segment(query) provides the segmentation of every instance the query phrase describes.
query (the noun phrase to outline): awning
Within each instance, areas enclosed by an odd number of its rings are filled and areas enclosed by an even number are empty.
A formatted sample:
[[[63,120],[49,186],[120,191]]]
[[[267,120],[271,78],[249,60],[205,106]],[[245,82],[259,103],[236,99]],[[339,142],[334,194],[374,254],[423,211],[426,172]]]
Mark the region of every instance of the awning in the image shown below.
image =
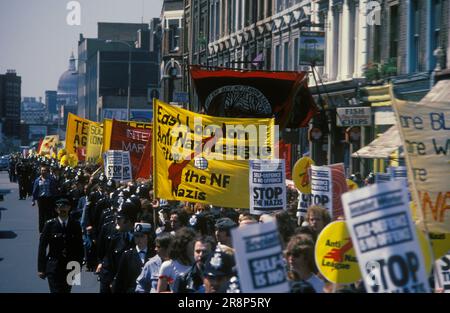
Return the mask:
[[[398,130],[396,125],[394,125],[376,139],[366,146],[360,149],[356,152],[352,154],[352,157],[357,158],[382,159],[385,158],[389,158],[394,151],[398,149],[402,145]]]

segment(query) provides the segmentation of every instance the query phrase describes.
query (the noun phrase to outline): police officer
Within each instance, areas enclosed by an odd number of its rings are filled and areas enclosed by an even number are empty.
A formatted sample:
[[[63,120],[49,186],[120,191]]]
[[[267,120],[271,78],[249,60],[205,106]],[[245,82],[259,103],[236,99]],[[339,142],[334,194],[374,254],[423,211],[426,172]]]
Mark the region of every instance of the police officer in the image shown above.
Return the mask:
[[[72,286],[67,284],[67,277],[70,272],[67,268],[68,263],[72,261],[78,262],[80,271],[83,257],[83,246],[81,230],[80,224],[71,219],[69,215],[70,208],[70,202],[64,198],[56,200],[56,207],[57,217],[46,222],[40,237],[38,256],[38,276],[42,279],[47,278],[51,293],[69,293]],[[47,247],[49,248],[47,254]]]
[[[138,209],[132,202],[127,200],[122,204],[117,216],[116,230],[112,235],[108,236],[108,239],[105,253],[101,262],[98,266],[96,271],[99,275],[100,281],[100,293],[111,293],[111,285],[117,272],[121,256],[125,251],[130,249],[134,246],[132,229],[137,217]]]
[[[124,252],[121,258],[116,276],[115,277],[112,287],[112,291],[115,293],[134,293],[136,288],[136,280],[141,272],[145,263],[155,254],[150,247],[150,240],[154,237],[151,235],[152,229],[151,224],[147,223],[135,223],[134,230],[134,241],[136,245],[132,248]]]
[[[53,217],[54,200],[58,193],[56,180],[49,174],[49,169],[47,165],[43,165],[41,168],[41,175],[34,181],[33,190],[33,200],[32,205],[34,206],[37,200],[39,211],[39,232],[43,232],[42,231],[45,221]]]
[[[203,282],[205,290],[205,293],[224,293],[227,289],[230,279],[233,275],[233,268],[235,264],[235,261],[233,256],[229,254],[222,251],[218,245],[215,251],[210,256],[206,262],[203,273]]]
[[[28,176],[28,168],[26,163],[27,163],[25,159],[21,158],[17,164],[16,165],[15,170],[18,181],[19,191],[19,200],[25,200],[27,196]]]

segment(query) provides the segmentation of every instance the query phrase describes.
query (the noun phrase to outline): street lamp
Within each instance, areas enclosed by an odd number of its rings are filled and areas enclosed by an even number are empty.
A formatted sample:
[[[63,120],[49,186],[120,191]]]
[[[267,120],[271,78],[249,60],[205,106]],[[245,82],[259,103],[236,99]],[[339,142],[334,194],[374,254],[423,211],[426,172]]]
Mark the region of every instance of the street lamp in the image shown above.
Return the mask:
[[[128,83],[127,102],[127,119],[130,120],[130,104],[131,84],[131,59],[132,47],[128,42],[119,40],[106,40],[106,42],[107,44],[112,43],[120,43],[125,45],[128,46],[129,50],[128,69]]]

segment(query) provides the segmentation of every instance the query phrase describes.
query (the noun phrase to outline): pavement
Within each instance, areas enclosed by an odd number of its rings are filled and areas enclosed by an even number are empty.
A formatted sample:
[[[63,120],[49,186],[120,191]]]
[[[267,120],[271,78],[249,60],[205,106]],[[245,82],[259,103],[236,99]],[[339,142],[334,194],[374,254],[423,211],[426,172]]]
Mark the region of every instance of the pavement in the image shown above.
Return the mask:
[[[37,277],[37,255],[39,242],[38,221],[38,207],[31,205],[31,198],[24,200],[19,200],[18,187],[17,183],[10,183],[7,171],[2,171],[0,174],[0,189],[6,189],[11,190],[9,194],[5,195],[4,201],[0,201],[0,212],[1,216],[0,225],[0,293],[49,293],[48,282]],[[96,276],[91,272],[85,272],[84,268],[81,274],[80,285],[73,286],[72,293],[98,293],[99,289],[99,283]]]

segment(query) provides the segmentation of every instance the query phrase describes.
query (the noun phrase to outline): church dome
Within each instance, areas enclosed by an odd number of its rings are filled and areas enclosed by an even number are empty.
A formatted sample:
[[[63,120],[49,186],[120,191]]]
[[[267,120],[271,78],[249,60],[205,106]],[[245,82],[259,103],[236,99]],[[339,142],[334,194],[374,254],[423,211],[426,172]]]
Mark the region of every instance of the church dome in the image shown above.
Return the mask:
[[[69,66],[68,70],[63,73],[60,77],[58,84],[57,91],[58,95],[77,95],[78,83],[78,73],[76,69],[75,63],[75,59],[72,52],[72,54],[69,60]]]

